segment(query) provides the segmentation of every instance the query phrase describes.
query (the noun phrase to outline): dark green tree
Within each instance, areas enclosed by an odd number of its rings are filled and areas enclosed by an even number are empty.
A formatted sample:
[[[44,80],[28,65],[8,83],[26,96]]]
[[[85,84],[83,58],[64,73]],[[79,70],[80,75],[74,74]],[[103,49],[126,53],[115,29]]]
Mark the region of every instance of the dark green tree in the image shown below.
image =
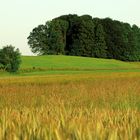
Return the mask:
[[[139,37],[140,38],[139,28],[135,25],[133,25],[132,28],[131,27],[128,33],[128,38],[127,49],[126,54],[127,52],[127,56],[124,57],[127,58],[128,61],[139,61],[140,59],[140,42],[138,41],[140,41]]]
[[[107,48],[107,54],[108,58],[119,59],[119,60],[123,60],[125,61],[127,59],[125,55],[126,55],[126,51],[128,50],[127,41],[128,43],[128,35],[127,31],[129,28],[129,23],[127,29],[125,27],[124,23],[110,19],[111,18],[105,18],[107,19],[102,19],[102,24],[104,28],[105,34],[106,34],[105,37]]]
[[[3,47],[3,49],[0,49],[0,63],[6,71],[11,72],[16,72],[19,68],[21,61],[21,55],[19,51],[19,49],[15,49],[17,50],[14,49],[16,48],[11,45]]]
[[[48,54],[49,47],[49,43],[48,36],[49,36],[48,32],[48,28],[50,28],[50,24],[52,23],[48,22],[47,21],[46,25],[40,25],[37,27],[33,29],[28,38],[28,43],[33,53],[36,53],[42,55]]]
[[[68,24],[68,28],[66,34],[66,43],[65,50],[65,54],[70,55],[76,55],[74,54],[73,54],[72,50],[73,46],[73,40],[75,37],[76,31],[77,33],[77,27],[76,29],[77,25],[78,23],[79,25],[79,17],[75,14],[71,15],[73,14],[68,14],[70,15],[64,15],[57,18],[58,19],[66,21]]]
[[[58,19],[54,19],[54,21],[53,19],[48,30],[49,32],[48,38],[49,40],[49,54],[65,54],[66,38],[66,34],[68,26],[68,23],[66,21]]]
[[[86,56],[92,56],[92,49],[94,46],[94,26],[95,28],[93,21],[92,22],[92,17],[88,15],[84,15],[80,17],[79,17],[75,23],[72,28],[71,41],[71,55]]]
[[[40,25],[37,27],[33,29],[28,38],[28,44],[29,44],[31,49],[33,53],[36,53],[40,55],[53,54],[64,54],[64,50],[66,45],[66,33],[68,26],[67,22],[62,20],[56,19],[54,19],[54,20],[46,22],[46,24],[44,25]]]
[[[93,56],[99,58],[106,58],[107,56],[107,48],[105,38],[105,33],[103,27],[100,23],[97,23],[96,27],[95,28],[95,41],[94,46],[92,52],[93,50]]]
[[[130,26],[130,24],[121,22],[116,20],[113,20],[110,18],[101,19],[97,18],[93,18],[89,15],[87,15],[79,16],[75,14],[74,15],[68,14],[70,15],[64,15],[56,18],[51,21],[48,22],[44,25],[40,25],[37,27],[33,29],[28,38],[28,43],[33,52],[36,53],[43,55],[50,54],[61,54],[81,56],[92,57],[117,59],[125,61],[139,61],[140,59],[140,28],[135,25],[134,26]]]

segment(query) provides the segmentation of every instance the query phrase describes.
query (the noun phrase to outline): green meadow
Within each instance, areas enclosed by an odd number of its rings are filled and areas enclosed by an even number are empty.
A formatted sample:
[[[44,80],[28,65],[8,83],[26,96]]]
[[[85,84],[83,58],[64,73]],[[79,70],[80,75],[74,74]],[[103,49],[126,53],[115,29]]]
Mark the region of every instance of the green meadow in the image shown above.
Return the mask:
[[[108,59],[103,59],[93,58],[85,57],[71,56],[53,55],[49,55],[47,56],[22,56],[22,62],[21,69],[28,68],[33,68],[56,69],[70,69],[68,70],[76,69],[85,70],[104,69],[127,69],[136,68],[139,66],[131,63],[123,62],[118,60]]]
[[[135,72],[139,72],[140,70],[140,65],[139,65],[135,63],[125,62],[117,60],[109,59],[101,59],[85,57],[72,56],[54,55],[50,55],[46,56],[22,56],[22,62],[21,67],[18,74],[23,76],[26,75],[33,75],[60,74],[73,74],[92,73],[96,73],[101,72],[99,73],[106,72],[131,72],[131,71]]]

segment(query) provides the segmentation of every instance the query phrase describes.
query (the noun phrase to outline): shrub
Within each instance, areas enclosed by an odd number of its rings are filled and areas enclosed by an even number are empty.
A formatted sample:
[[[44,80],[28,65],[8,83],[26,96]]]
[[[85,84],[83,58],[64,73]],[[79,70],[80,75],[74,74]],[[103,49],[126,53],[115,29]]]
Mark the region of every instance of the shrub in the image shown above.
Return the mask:
[[[19,49],[14,49],[16,48],[11,45],[8,46],[4,46],[1,50],[0,48],[0,64],[3,65],[4,70],[8,71],[9,72],[16,72],[19,68],[21,61],[21,55],[19,51]]]

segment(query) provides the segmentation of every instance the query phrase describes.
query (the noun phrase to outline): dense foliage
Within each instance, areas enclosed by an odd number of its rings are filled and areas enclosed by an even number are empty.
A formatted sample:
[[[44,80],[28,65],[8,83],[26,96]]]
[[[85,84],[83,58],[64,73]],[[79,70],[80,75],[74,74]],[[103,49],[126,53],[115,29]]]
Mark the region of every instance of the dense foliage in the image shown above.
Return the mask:
[[[104,58],[110,58],[117,59],[125,61],[139,61],[140,59],[140,28],[135,25],[131,26],[130,24],[110,19],[110,18],[101,19],[97,18],[93,18],[89,15],[78,16],[76,15],[66,15],[55,18],[51,21],[47,21],[45,25],[40,25],[37,27],[33,29],[28,38],[28,43],[33,52],[41,55],[52,54],[60,54],[71,55],[91,57]]]
[[[21,61],[21,56],[19,50],[19,49],[14,50],[16,49],[12,46],[11,45],[3,47],[3,49],[0,49],[0,64],[1,68],[9,72],[16,72],[19,68]]]

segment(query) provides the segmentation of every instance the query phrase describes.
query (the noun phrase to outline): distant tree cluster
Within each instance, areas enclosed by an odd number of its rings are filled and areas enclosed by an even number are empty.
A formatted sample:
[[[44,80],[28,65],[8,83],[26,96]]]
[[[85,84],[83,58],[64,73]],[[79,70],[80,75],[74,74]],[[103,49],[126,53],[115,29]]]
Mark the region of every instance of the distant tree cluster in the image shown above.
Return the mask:
[[[10,72],[16,72],[19,68],[21,61],[21,55],[19,51],[19,49],[15,49],[17,50],[14,49],[16,48],[11,45],[7,46],[5,46],[1,49],[0,50],[0,69]]]
[[[121,22],[116,20],[113,20],[109,18],[101,19],[97,18],[93,18],[89,15],[77,16],[79,15],[64,15],[51,20],[52,21],[47,21],[45,25],[40,25],[32,30],[28,38],[28,43],[33,53],[37,53],[40,55],[54,54],[59,55],[57,54],[70,55],[90,57],[103,58],[117,59],[125,61],[140,61],[140,28],[135,25],[131,26],[130,24]]]

